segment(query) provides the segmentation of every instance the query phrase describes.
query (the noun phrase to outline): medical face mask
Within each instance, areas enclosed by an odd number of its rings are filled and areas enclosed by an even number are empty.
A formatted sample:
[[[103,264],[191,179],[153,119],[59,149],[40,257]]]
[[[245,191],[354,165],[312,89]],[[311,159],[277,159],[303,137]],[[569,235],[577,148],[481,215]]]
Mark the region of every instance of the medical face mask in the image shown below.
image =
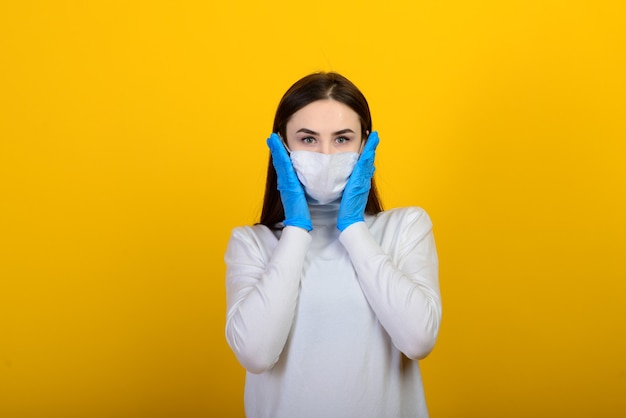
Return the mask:
[[[331,154],[327,154],[308,151],[292,151],[290,157],[297,175],[304,188],[306,195],[315,203],[323,205],[334,201],[340,198],[357,161],[360,155],[355,152],[346,152]]]

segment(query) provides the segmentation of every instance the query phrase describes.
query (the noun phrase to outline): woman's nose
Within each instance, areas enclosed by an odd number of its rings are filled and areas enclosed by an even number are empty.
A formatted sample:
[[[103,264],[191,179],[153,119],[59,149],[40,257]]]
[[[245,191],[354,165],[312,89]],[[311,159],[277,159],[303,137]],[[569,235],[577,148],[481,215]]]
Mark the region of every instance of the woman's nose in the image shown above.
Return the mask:
[[[329,142],[327,141],[323,141],[320,145],[319,152],[326,154],[331,154],[333,151],[331,146]]]

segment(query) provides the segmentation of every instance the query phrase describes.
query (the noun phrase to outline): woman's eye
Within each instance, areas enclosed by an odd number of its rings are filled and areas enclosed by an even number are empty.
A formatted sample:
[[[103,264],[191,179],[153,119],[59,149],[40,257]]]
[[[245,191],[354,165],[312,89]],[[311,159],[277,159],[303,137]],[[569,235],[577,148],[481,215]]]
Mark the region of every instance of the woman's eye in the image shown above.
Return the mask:
[[[350,140],[349,138],[345,137],[341,136],[343,137],[337,137],[335,141],[339,144],[343,144],[349,142]]]
[[[302,142],[304,142],[306,144],[311,144],[315,143],[315,138],[311,137],[304,137],[303,139],[302,137]]]

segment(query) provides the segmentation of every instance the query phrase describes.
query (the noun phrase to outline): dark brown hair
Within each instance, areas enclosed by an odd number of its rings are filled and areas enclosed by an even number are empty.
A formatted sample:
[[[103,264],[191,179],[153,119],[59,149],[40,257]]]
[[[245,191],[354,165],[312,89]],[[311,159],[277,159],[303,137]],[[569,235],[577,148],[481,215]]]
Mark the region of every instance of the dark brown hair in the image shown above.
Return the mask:
[[[355,85],[342,75],[332,72],[320,72],[311,74],[299,80],[289,88],[280,101],[276,112],[272,131],[286,139],[286,126],[292,115],[310,103],[320,100],[331,99],[346,105],[356,112],[360,119],[362,140],[366,140],[368,133],[372,132],[372,121],[369,106],[365,97]],[[270,156],[268,167],[265,193],[260,222],[270,228],[276,228],[276,224],[284,220],[284,211],[277,185],[277,176]],[[372,215],[382,212],[382,207],[373,177],[371,187],[366,206],[365,213]]]

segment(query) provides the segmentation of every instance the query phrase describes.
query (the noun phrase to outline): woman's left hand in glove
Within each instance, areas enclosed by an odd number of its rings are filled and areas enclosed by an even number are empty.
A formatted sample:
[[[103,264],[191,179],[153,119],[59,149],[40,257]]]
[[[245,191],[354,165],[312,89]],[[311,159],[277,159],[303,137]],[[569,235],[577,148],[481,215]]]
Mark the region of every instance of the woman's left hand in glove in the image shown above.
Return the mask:
[[[349,179],[342,196],[339,209],[337,226],[340,231],[344,231],[349,226],[357,222],[364,221],[364,215],[371,185],[371,180],[375,170],[374,164],[375,152],[379,142],[379,138],[377,132],[372,132],[368,137],[362,153]]]

